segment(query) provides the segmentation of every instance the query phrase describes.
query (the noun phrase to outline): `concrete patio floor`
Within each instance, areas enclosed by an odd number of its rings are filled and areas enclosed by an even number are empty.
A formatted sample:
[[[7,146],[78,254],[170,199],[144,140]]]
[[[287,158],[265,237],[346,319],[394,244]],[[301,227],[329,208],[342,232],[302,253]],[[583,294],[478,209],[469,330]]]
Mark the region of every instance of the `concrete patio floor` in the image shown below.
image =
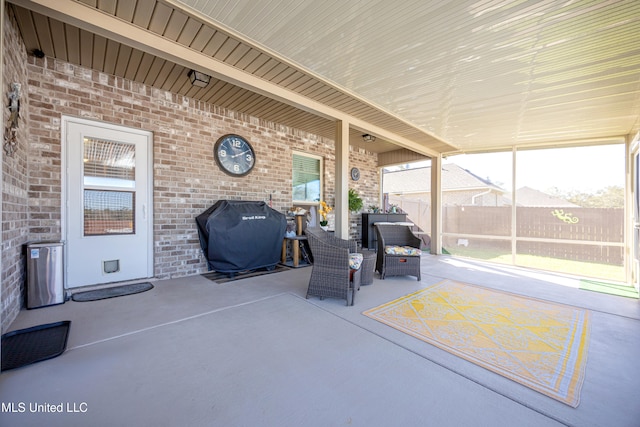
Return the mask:
[[[72,320],[67,351],[60,357],[0,374],[0,426],[333,426],[342,425],[365,426],[416,425],[425,426],[640,426],[640,373],[635,365],[640,358],[640,304],[637,300],[577,290],[578,280],[564,276],[447,257],[424,255],[420,283],[411,277],[387,278],[361,288],[352,307],[337,299],[305,299],[310,267],[220,284],[199,276],[153,281],[154,289],[140,294],[93,302],[77,302],[21,312],[11,330],[62,320]],[[586,373],[579,406],[573,408],[362,315],[365,310],[436,283],[446,278],[591,310],[591,334]],[[31,412],[34,405],[50,408],[45,412]],[[62,406],[62,413],[52,411]]]

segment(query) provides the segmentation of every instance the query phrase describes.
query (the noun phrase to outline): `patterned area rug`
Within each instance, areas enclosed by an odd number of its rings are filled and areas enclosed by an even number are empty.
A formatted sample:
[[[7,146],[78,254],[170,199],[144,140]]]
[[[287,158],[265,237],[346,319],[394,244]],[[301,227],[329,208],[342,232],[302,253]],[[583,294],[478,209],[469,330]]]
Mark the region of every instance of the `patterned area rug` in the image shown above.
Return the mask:
[[[573,407],[578,407],[580,391],[584,378],[590,333],[589,324],[589,312],[583,309],[534,299],[449,280],[445,280],[433,286],[405,296],[367,311],[363,314],[524,385]]]

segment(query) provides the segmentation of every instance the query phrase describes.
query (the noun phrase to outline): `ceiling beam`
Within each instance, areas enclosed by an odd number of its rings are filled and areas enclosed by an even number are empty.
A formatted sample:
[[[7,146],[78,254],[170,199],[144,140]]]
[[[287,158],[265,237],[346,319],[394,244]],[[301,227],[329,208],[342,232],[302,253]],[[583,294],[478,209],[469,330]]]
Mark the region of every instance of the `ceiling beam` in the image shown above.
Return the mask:
[[[486,146],[480,149],[460,150],[450,151],[441,153],[444,157],[461,154],[475,154],[510,151],[515,147],[519,151],[539,149],[577,147],[582,147],[598,145],[619,144],[624,144],[626,140],[626,135],[617,135],[617,136],[594,138],[586,138],[570,140],[561,140],[542,142],[538,142],[527,144],[523,143],[509,146],[500,145],[496,146]]]
[[[378,154],[378,167],[385,167],[416,162],[429,160],[431,157],[426,157],[414,152],[404,149],[400,149],[396,150],[390,151]]]
[[[219,79],[330,120],[347,122],[356,128],[363,129],[403,148],[428,156],[438,156],[438,151],[423,144],[418,143],[381,127],[349,115],[342,111],[330,107],[231,66],[209,56],[149,31],[131,24],[87,5],[73,0],[9,0],[11,3],[80,28],[183,66],[201,71]],[[449,145],[429,133],[423,132],[436,143]],[[184,13],[191,13],[186,8]],[[212,22],[207,24],[213,26]]]

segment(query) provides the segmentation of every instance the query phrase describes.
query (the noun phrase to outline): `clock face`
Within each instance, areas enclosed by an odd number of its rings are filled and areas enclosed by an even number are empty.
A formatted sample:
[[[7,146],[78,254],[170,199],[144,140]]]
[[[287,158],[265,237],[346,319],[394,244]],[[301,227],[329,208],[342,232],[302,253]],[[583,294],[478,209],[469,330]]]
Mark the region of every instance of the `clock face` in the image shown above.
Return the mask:
[[[217,163],[224,172],[233,176],[243,176],[249,173],[253,168],[255,164],[255,154],[253,148],[246,139],[238,135],[232,134],[228,134],[219,138],[214,147],[214,156]]]
[[[354,167],[354,168],[351,169],[351,176],[352,180],[357,181],[360,179],[360,173],[359,169]]]

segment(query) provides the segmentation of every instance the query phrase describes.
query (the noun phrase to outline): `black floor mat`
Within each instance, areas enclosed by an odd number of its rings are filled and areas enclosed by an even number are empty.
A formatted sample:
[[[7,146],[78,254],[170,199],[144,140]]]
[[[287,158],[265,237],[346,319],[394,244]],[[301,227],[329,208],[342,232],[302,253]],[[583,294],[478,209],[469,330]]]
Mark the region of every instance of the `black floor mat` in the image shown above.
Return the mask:
[[[289,267],[278,264],[272,270],[261,269],[244,271],[231,274],[230,273],[214,272],[216,271],[202,274],[202,276],[208,279],[217,283],[224,283],[237,280],[269,274],[290,270]]]
[[[17,368],[56,357],[63,353],[66,348],[69,329],[72,321],[62,321],[53,323],[36,326],[30,328],[8,332],[1,337],[1,371],[4,371]]]
[[[99,289],[90,291],[74,293],[71,298],[73,301],[80,302],[94,301],[104,299],[129,295],[135,294],[147,291],[153,288],[152,284],[148,282],[140,283],[117,286]]]

